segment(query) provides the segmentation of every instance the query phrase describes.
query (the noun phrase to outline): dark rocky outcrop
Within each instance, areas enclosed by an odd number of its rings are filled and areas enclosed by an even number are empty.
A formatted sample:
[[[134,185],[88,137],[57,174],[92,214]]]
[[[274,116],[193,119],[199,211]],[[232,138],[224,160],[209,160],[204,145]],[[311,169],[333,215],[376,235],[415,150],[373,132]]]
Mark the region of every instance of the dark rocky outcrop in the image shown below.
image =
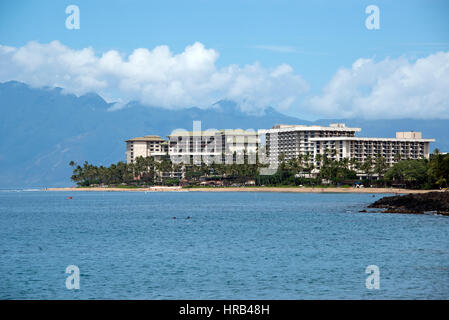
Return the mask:
[[[421,214],[431,212],[443,215],[449,215],[449,192],[433,192],[392,196],[384,197],[380,199],[368,206],[370,208],[385,208],[384,213],[410,213]]]

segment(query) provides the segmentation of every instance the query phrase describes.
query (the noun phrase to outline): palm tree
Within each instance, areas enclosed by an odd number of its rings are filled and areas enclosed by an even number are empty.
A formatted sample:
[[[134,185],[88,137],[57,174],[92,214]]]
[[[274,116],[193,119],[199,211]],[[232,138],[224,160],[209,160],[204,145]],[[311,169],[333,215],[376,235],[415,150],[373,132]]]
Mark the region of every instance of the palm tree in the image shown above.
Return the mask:
[[[373,165],[373,158],[370,156],[368,156],[362,164],[361,167],[361,169],[367,176],[369,183],[371,182],[372,169]]]
[[[286,156],[284,152],[281,152],[278,157],[278,160],[282,167],[282,164],[283,166],[286,158]]]
[[[378,155],[375,160],[374,167],[374,172],[378,174],[378,178],[379,180],[382,179],[388,168],[389,167],[384,157],[380,155]]]
[[[147,171],[146,160],[142,156],[138,156],[140,157],[137,157],[133,166],[132,167],[133,171],[133,175],[134,179],[142,181],[144,176]]]
[[[323,155],[321,153],[317,153],[319,154],[316,154],[315,159],[315,161],[317,164],[318,165],[321,167],[321,163],[323,158]]]
[[[349,161],[350,168],[355,171],[360,170],[360,165],[361,165],[359,161],[355,158],[351,158]]]
[[[343,167],[344,168],[348,170],[350,170],[350,162],[349,158],[346,157],[341,160],[341,164]]]

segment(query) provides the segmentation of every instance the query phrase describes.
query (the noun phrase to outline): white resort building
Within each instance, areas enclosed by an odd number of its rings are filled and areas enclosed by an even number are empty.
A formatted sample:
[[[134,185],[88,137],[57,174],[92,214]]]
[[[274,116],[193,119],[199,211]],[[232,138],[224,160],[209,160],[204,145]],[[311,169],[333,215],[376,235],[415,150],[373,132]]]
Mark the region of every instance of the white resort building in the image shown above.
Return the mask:
[[[388,165],[392,165],[401,159],[414,159],[429,158],[429,149],[430,142],[434,142],[434,139],[423,139],[421,132],[396,132],[396,138],[376,138],[356,137],[354,133],[362,131],[360,128],[350,128],[341,123],[335,123],[328,126],[278,125],[269,130],[265,130],[267,150],[270,162],[278,163],[281,154],[286,161],[299,156],[297,155],[309,156],[309,160],[314,162],[315,168],[319,169],[320,164],[316,159],[317,155],[326,153],[331,158],[335,160],[341,160],[345,158],[351,159],[355,159],[360,162],[364,162],[368,157],[375,158],[378,156],[384,157]]]
[[[278,164],[280,155],[283,155],[285,160],[288,160],[296,157],[300,155],[309,155],[311,158],[315,152],[315,142],[311,139],[316,138],[339,137],[354,137],[356,132],[360,132],[361,128],[349,128],[344,125],[345,124],[335,123],[327,127],[323,126],[289,125],[276,125],[271,128],[273,129],[265,130],[264,129],[267,153],[270,163]]]
[[[253,131],[247,131],[240,129],[227,129],[225,130],[187,131],[176,131],[168,136],[169,140],[169,153],[171,160],[178,163],[191,164],[200,164],[204,162],[209,164],[213,162],[230,164],[235,163],[244,163],[244,159],[249,157],[254,159],[254,163],[260,140],[257,132]]]
[[[314,154],[314,159],[319,154],[323,154],[330,149],[330,157],[335,160],[341,160],[344,158],[355,159],[359,162],[364,162],[369,158],[374,159],[379,156],[383,157],[388,165],[390,166],[402,159],[418,159],[429,158],[429,148],[430,142],[434,142],[434,139],[423,139],[421,132],[396,132],[396,138],[335,137],[319,138],[310,139],[315,143]],[[316,164],[319,169],[319,162]]]
[[[167,155],[168,149],[168,142],[159,136],[155,135],[148,135],[143,137],[138,137],[126,140],[126,163],[134,163],[135,159],[140,156],[144,157],[153,156],[156,160],[160,160],[161,156]]]
[[[126,159],[126,163],[134,163],[135,159],[140,156],[145,157],[152,156],[158,161],[164,156],[169,156],[173,163],[196,164],[201,164],[201,162],[210,163],[214,162],[230,164],[235,163],[244,163],[244,159],[253,159],[255,164],[255,158],[260,144],[260,140],[257,132],[253,131],[247,131],[240,129],[227,129],[225,130],[187,131],[176,131],[168,136],[168,141],[156,135],[150,135],[127,140]]]

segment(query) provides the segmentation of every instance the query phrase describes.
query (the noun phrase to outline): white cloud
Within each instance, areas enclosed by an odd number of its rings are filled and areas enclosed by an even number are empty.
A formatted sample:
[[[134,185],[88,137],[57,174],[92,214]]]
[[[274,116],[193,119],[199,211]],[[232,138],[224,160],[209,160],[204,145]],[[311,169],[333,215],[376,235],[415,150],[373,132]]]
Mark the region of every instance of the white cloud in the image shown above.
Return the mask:
[[[325,87],[321,95],[309,98],[306,103],[308,110],[320,116],[344,118],[349,117],[380,118],[419,118],[423,119],[440,118],[449,118],[449,52],[439,52],[414,61],[410,61],[404,57],[396,59],[386,59],[377,63],[372,59],[359,59],[355,61],[350,69],[344,68],[339,70]]]
[[[246,111],[257,112],[269,106],[287,109],[296,103],[299,96],[308,90],[308,84],[287,65],[283,65],[270,69],[264,68],[257,63],[243,66],[231,65],[219,69],[216,65],[219,54],[213,49],[208,49],[198,42],[186,47],[182,53],[173,54],[167,46],[159,46],[151,50],[144,48],[135,49],[128,57],[114,50],[107,51],[99,57],[91,47],[78,50],[74,50],[56,41],[47,44],[31,42],[20,48],[0,46],[0,81],[17,80],[36,86],[59,86],[72,93],[81,94],[92,91],[97,92],[109,101],[120,101],[118,107],[131,100],[138,100],[145,104],[170,108],[178,108],[194,106],[207,107],[221,99],[231,99],[241,104]]]

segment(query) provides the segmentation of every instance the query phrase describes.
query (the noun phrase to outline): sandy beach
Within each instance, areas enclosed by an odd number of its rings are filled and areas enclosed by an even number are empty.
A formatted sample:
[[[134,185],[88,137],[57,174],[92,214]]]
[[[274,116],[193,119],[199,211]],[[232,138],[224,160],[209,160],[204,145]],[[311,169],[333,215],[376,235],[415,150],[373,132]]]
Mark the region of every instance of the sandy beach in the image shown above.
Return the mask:
[[[369,193],[392,194],[421,193],[425,193],[435,191],[444,191],[442,190],[414,190],[394,188],[339,188],[335,187],[323,188],[301,187],[210,187],[192,188],[168,187],[157,186],[159,187],[139,188],[112,188],[92,187],[88,188],[82,187],[78,188],[74,187],[62,188],[47,188],[46,191],[73,191],[118,192],[200,192],[274,192],[307,193]]]

